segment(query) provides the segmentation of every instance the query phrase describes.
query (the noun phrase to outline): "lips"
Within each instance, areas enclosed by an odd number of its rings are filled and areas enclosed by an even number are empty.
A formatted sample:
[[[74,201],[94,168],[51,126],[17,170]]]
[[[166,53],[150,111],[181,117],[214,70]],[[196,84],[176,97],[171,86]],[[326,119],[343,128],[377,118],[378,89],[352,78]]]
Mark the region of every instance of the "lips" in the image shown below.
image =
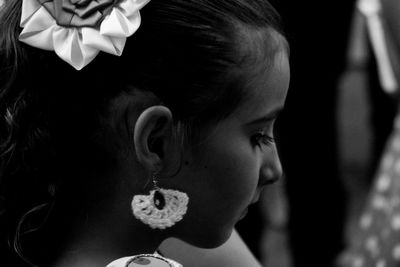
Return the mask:
[[[256,196],[252,199],[251,204],[254,204],[259,201],[260,195],[261,192],[259,191],[254,195]]]
[[[269,178],[262,181],[259,181],[258,188],[258,190],[255,195],[252,201],[251,200],[251,204],[257,203],[260,197],[261,191],[264,187],[275,183],[276,182],[281,178],[277,176],[272,177],[274,178]]]
[[[259,201],[261,191],[259,190],[258,190],[255,195],[251,202],[250,202],[249,206],[245,208],[241,214],[239,218],[240,221],[242,219],[247,215],[248,211],[250,205],[254,204]]]
[[[239,218],[239,220],[243,219],[247,214],[248,212],[248,208],[246,208],[242,213]]]

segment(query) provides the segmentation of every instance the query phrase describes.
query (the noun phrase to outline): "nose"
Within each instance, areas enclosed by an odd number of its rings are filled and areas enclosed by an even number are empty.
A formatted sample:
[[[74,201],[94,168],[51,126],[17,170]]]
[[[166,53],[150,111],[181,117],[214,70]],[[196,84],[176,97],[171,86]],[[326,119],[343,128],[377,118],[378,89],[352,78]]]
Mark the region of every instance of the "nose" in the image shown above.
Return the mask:
[[[260,186],[271,184],[275,182],[281,178],[283,174],[282,166],[276,147],[274,147],[273,151],[269,152],[271,153],[266,153],[264,161],[260,171],[260,177],[259,182]]]

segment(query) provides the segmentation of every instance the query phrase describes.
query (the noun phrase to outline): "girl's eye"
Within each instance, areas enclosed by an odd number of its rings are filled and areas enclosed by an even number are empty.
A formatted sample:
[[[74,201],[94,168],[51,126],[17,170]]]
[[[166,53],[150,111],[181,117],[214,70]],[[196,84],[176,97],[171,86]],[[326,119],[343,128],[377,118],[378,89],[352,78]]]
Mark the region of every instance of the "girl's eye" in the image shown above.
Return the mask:
[[[259,132],[253,136],[252,139],[253,143],[257,145],[262,146],[266,145],[269,146],[275,143],[275,139],[267,134],[266,134],[263,132]]]

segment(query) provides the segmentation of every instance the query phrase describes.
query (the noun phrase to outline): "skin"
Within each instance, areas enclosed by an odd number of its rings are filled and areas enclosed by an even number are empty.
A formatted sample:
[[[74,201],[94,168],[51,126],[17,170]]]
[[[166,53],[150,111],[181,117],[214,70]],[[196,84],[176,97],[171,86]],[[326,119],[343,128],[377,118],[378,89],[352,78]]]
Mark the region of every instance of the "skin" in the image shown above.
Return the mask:
[[[275,58],[275,65],[271,69],[265,69],[256,76],[247,75],[253,78],[246,83],[246,90],[250,93],[250,97],[232,114],[217,125],[212,132],[200,145],[193,147],[185,157],[186,164],[174,180],[173,188],[181,188],[187,192],[191,199],[190,206],[188,213],[178,229],[181,236],[177,236],[194,245],[207,248],[219,246],[227,240],[231,234],[234,226],[245,214],[249,205],[257,201],[263,186],[277,180],[282,174],[282,169],[275,143],[254,140],[262,134],[273,137],[273,126],[278,112],[283,108],[289,83],[289,66],[287,57],[285,53],[278,53]],[[199,226],[196,231],[192,231],[192,225]]]
[[[275,144],[267,138],[273,136],[273,126],[278,112],[283,108],[288,88],[290,74],[287,53],[277,51],[273,65],[268,67],[258,66],[256,74],[246,68],[238,72],[245,81],[248,97],[230,116],[219,122],[201,143],[195,146],[186,146],[183,152],[183,166],[175,176],[170,177],[182,155],[173,133],[173,117],[171,112],[166,106],[150,105],[142,113],[132,108],[129,114],[133,131],[133,139],[128,135],[124,142],[126,147],[130,141],[134,152],[119,151],[119,168],[113,175],[116,185],[109,199],[89,216],[77,219],[71,227],[70,239],[63,254],[54,266],[82,266],[82,262],[89,266],[105,266],[114,259],[129,255],[154,252],[167,237],[176,237],[193,245],[205,248],[214,248],[226,242],[231,236],[235,223],[245,215],[248,206],[257,201],[261,190],[267,184],[275,181],[283,174]],[[147,194],[151,187],[148,180],[155,171],[159,173],[158,186],[165,188],[176,189],[187,193],[190,199],[188,211],[183,220],[172,227],[162,231],[151,229],[133,217],[130,210],[130,203],[134,194]],[[130,101],[125,95],[115,100],[114,105],[123,110],[135,102],[149,97],[138,92]]]
[[[159,249],[163,255],[176,260],[184,266],[197,267],[244,267],[242,266],[251,267],[261,267],[261,265],[254,256],[235,230],[227,242],[215,249],[203,249],[192,246],[180,240],[172,238],[167,240],[162,243]]]

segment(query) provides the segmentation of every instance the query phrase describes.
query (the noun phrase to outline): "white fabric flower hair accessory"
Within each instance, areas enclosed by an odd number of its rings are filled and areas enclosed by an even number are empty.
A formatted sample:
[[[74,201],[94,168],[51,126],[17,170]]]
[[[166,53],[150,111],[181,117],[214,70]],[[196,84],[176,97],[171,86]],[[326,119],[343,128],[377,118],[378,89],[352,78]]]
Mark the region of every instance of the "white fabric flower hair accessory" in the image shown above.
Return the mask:
[[[46,50],[53,50],[58,56],[78,70],[82,69],[94,59],[100,51],[102,51],[119,56],[122,54],[127,37],[131,36],[139,28],[141,21],[139,10],[151,0],[23,0],[22,7],[22,12],[20,25],[23,29],[19,36],[19,40],[34,47]]]

